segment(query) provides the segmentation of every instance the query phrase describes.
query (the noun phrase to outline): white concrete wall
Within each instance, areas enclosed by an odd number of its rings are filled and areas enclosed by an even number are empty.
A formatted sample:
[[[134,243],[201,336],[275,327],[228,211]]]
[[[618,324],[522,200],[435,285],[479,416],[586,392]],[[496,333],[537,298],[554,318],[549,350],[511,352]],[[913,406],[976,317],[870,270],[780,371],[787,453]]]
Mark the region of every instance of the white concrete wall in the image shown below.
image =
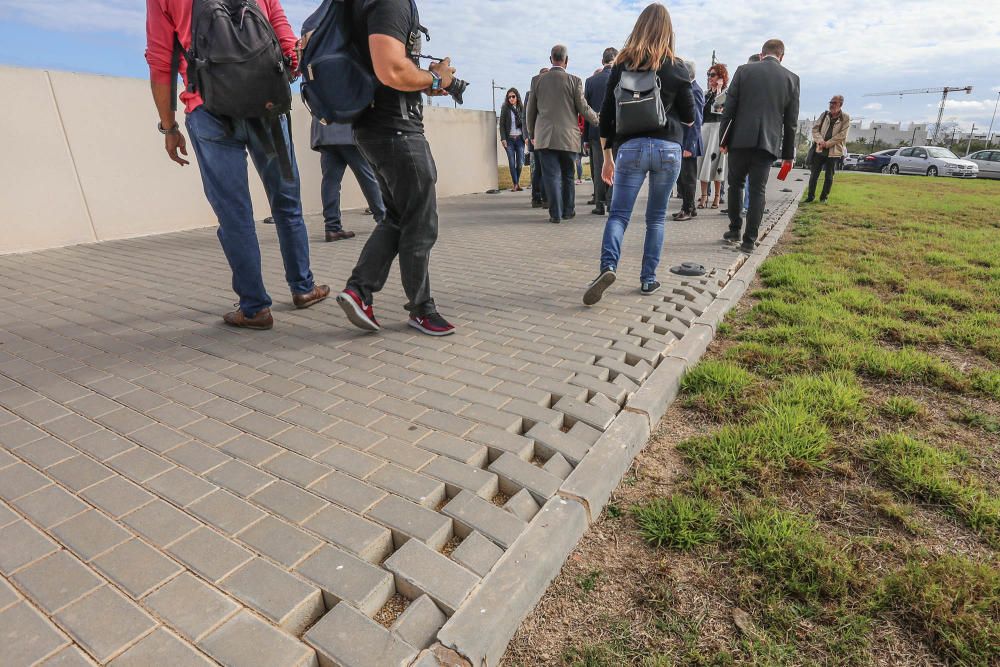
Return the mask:
[[[190,166],[182,168],[168,160],[161,135],[155,131],[156,116],[148,86],[145,80],[5,67],[0,67],[0,88],[6,102],[0,108],[0,143],[4,153],[0,159],[0,254],[183,230],[216,225],[216,220],[204,196],[195,158],[189,144]],[[435,107],[427,109],[426,128],[438,168],[437,193],[442,197],[486,191],[497,186],[496,123],[492,112],[468,111]],[[293,111],[293,134],[302,182],[303,207],[307,214],[321,212],[319,155],[309,149],[309,114],[299,102]],[[349,169],[344,181],[343,208],[365,207],[359,187]],[[250,175],[256,218],[268,216],[266,201],[258,177]]]

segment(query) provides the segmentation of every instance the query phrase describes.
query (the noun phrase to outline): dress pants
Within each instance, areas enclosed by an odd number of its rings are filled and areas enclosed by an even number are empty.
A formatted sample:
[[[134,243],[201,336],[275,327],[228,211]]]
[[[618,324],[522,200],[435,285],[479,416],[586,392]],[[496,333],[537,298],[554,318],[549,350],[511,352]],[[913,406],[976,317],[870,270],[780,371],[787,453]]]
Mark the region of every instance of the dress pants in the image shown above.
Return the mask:
[[[761,149],[743,148],[734,148],[729,151],[728,171],[729,201],[737,203],[728,207],[730,223],[729,230],[738,234],[742,228],[741,209],[738,203],[743,201],[745,180],[749,176],[750,198],[746,222],[746,228],[743,233],[743,243],[756,243],[765,205],[766,187],[770,173],[771,165],[775,158],[770,152]]]
[[[544,170],[539,151],[531,151],[531,198],[533,202],[545,202],[549,199],[546,196],[543,175]]]
[[[603,151],[601,147],[601,141],[599,140],[590,140],[590,149],[592,178],[594,186],[594,197],[595,205],[601,205],[610,206],[611,198],[611,189],[603,180],[601,176],[604,164],[604,158]]]
[[[570,151],[551,149],[536,150],[536,155],[540,156],[543,167],[543,178],[545,185],[545,191],[548,196],[550,218],[557,219],[564,219],[575,213],[575,160],[577,153]]]
[[[381,222],[385,215],[385,209],[379,185],[371,166],[355,145],[320,146],[322,178],[321,192],[326,232],[342,232],[341,211],[341,198],[342,182],[346,169],[350,167],[374,216],[375,223]]]
[[[815,192],[820,173],[825,172],[824,182],[820,197],[824,200],[829,196],[832,187],[836,165],[841,158],[837,157],[829,157],[816,154],[812,163],[808,189],[808,198],[811,199],[815,197]]]
[[[683,157],[681,161],[680,175],[677,182],[677,186],[678,192],[682,200],[682,211],[690,213],[695,212],[695,203],[698,184],[698,157]]]

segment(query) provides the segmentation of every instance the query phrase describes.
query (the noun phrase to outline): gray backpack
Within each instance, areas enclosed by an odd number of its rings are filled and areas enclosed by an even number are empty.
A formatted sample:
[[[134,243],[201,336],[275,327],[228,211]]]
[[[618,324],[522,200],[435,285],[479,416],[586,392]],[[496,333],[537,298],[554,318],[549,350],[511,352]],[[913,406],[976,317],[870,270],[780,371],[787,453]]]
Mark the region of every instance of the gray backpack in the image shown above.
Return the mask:
[[[667,121],[667,110],[664,106],[660,95],[661,83],[656,70],[640,71],[626,71],[622,72],[620,80],[614,91],[616,106],[616,133],[620,136],[628,136],[663,128]]]

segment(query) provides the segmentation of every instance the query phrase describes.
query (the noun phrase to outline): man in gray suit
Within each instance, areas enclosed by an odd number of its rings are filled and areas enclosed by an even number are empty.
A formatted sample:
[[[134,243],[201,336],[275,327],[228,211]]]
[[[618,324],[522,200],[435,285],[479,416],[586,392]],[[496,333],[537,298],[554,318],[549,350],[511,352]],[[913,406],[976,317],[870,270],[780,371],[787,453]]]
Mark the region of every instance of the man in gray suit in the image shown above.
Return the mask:
[[[580,150],[581,138],[577,115],[583,115],[589,123],[599,124],[599,117],[585,101],[583,80],[566,72],[568,61],[567,47],[557,44],[551,51],[551,70],[534,81],[528,102],[526,125],[537,157],[542,160],[545,189],[549,202],[550,222],[555,223],[575,217],[575,186],[574,175],[576,156]]]
[[[749,255],[754,249],[765,206],[765,192],[772,162],[778,157],[790,166],[794,158],[800,90],[799,77],[781,65],[784,54],[784,43],[773,38],[762,46],[760,62],[749,63],[738,68],[729,86],[721,128],[721,149],[729,154],[729,230],[722,236],[727,242],[738,243],[742,226],[741,211],[745,179],[749,176],[750,201],[740,250]]]
[[[322,186],[321,191],[325,224],[325,240],[328,242],[354,238],[356,232],[344,230],[342,226],[341,203],[342,180],[347,167],[351,168],[367,201],[376,223],[382,222],[386,213],[379,185],[372,168],[356,146],[350,124],[336,124],[322,125],[313,117],[311,129],[311,147],[321,153]]]

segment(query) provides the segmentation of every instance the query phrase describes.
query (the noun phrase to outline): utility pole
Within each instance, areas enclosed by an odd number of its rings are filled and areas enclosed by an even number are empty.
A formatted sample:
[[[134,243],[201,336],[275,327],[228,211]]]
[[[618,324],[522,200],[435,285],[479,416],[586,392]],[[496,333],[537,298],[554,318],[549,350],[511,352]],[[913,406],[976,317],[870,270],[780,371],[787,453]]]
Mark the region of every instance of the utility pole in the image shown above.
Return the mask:
[[[973,122],[972,127],[970,131],[969,137],[967,145],[966,156],[971,152],[971,144],[974,133],[975,127],[975,122]]]
[[[998,91],[997,100],[995,107],[994,112],[987,135],[987,141],[986,148],[988,149],[991,145],[993,125],[996,118],[998,105],[1000,107],[1000,91]]]
[[[498,90],[503,90],[503,86],[498,86],[495,81],[496,80],[491,80],[491,91],[493,107],[494,116],[497,117],[497,113],[495,97],[495,92]],[[457,109],[457,102],[456,107]]]
[[[917,129],[915,121],[911,124],[914,126],[913,133],[912,133],[910,145],[911,147],[915,145],[915,136]]]
[[[874,132],[873,134],[872,145],[872,151],[874,152],[876,149],[876,144],[878,128],[876,124],[873,128]]]
[[[716,51],[713,49],[712,55],[711,66],[714,66],[716,63],[717,65]]]

